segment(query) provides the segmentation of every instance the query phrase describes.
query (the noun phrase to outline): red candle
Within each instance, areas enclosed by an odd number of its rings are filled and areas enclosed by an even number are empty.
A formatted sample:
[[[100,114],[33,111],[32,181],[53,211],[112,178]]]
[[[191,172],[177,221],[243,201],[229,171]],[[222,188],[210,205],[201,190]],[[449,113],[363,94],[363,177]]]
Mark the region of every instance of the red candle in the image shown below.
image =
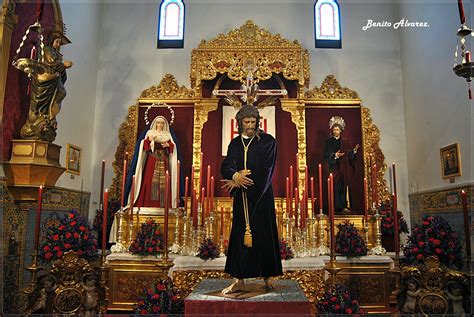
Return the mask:
[[[466,63],[470,63],[471,61],[471,55],[470,51],[466,51],[465,56]]]
[[[372,200],[373,204],[377,209],[377,183],[376,179],[377,177],[376,175],[377,171],[377,167],[375,163],[374,165],[372,165],[371,181],[372,193]]]
[[[211,184],[210,183],[211,169],[210,165],[207,166],[206,185],[207,196],[206,205],[206,218],[209,214],[210,210],[210,198],[211,194],[210,191]]]
[[[320,211],[322,214],[323,205],[322,188],[322,165],[320,164],[318,164],[319,182],[319,203]]]
[[[130,221],[133,222],[133,217],[134,199],[135,181],[135,175],[133,175],[132,178],[131,190],[130,199]]]
[[[187,203],[188,193],[189,181],[189,177],[186,176],[185,181],[185,188],[184,205],[184,209],[187,216],[188,216],[187,209]]]
[[[458,0],[458,9],[460,17],[460,21],[462,25],[463,24],[465,23],[465,16],[463,6],[462,0]]]
[[[192,193],[192,207],[193,225],[194,229],[196,229],[198,225],[198,220],[197,207],[197,203],[196,190],[197,189],[193,188]]]
[[[124,206],[124,202],[125,188],[126,176],[127,164],[127,160],[126,158],[123,162],[122,180],[121,195],[121,205],[122,209]]]
[[[394,187],[393,191],[396,195],[397,193],[396,179],[396,175],[395,164],[393,161],[392,165],[393,179],[393,189]]]
[[[178,160],[177,163],[177,169],[176,173],[177,177],[176,194],[176,208],[178,208],[180,204],[180,160]]]
[[[290,208],[289,209],[290,202],[290,188],[289,177],[286,177],[286,215],[287,219],[289,216],[291,219]]]
[[[308,189],[309,178],[308,173],[308,168],[309,167],[305,166],[305,180],[304,189],[307,196],[309,192]]]
[[[41,220],[42,204],[42,200],[43,186],[38,187],[38,194],[37,211],[36,215],[35,232],[34,248],[35,252],[38,252],[39,240],[40,226]]]
[[[306,215],[307,204],[307,200],[305,199],[306,195],[306,191],[304,189],[302,195],[303,199],[301,202],[301,221],[300,226],[301,224],[301,229],[303,229],[305,225]]]
[[[394,238],[395,244],[395,255],[398,260],[399,257],[400,248],[399,237],[399,224],[398,220],[397,203],[397,197],[396,193],[393,193],[393,209],[392,216],[394,220],[394,228],[395,240]]]
[[[214,199],[215,183],[213,175],[211,178],[211,183],[210,200],[210,207],[209,212],[212,212],[214,207]],[[209,217],[209,214],[208,215]]]
[[[310,178],[311,188],[311,206],[312,216],[313,220],[316,214],[315,211],[315,202],[314,185],[314,178],[312,177]]]
[[[104,204],[103,213],[102,235],[102,247],[103,253],[105,249],[106,251],[107,232],[107,221],[108,201],[108,191],[106,188],[103,197]]]
[[[330,186],[331,188],[330,180],[329,176],[327,180],[327,184],[328,192],[327,190],[328,196],[328,216],[330,215],[331,207],[331,193]]]
[[[298,227],[298,216],[299,198],[299,194],[298,187],[296,187],[294,188],[295,202],[295,210],[294,214],[295,220],[295,227]]]
[[[293,216],[293,187],[294,189],[293,182],[293,167],[291,164],[289,173],[290,181],[290,215],[291,215],[290,218]]]
[[[105,160],[102,160],[101,171],[100,191],[100,197],[99,208],[103,208],[103,202],[104,184],[105,166]]]
[[[168,224],[169,218],[168,220],[169,215],[170,195],[170,180],[169,171],[166,171],[165,180],[165,197],[164,201],[165,206],[164,211],[164,239],[163,237],[164,243],[164,250],[167,250],[168,246]]]
[[[331,172],[329,176],[331,185],[330,187],[331,197],[331,210],[334,215],[334,208],[335,210],[334,201],[334,180],[333,175]]]
[[[471,254],[470,233],[470,224],[468,211],[467,204],[467,194],[463,189],[461,192],[461,196],[463,212],[463,221],[465,238],[466,250],[467,258],[469,259],[471,258]]]
[[[205,220],[205,212],[204,208],[205,204],[205,189],[206,188],[202,187],[201,196],[200,195],[201,203],[201,226],[204,226]]]
[[[224,236],[224,207],[221,206],[221,221],[220,234],[223,240]]]
[[[368,196],[367,178],[365,177],[364,177],[364,194],[363,192],[364,198],[364,213],[365,223],[369,222],[368,221],[368,207],[367,202],[368,204],[368,199],[367,194]]]
[[[332,174],[330,174],[330,178],[328,180],[328,184],[329,202],[330,200],[329,207],[330,205],[329,210],[328,216],[329,214],[330,230],[330,249],[331,255],[335,255],[335,250],[334,229],[334,211],[333,206],[331,202],[332,198],[332,190],[331,190],[333,186],[332,181]]]
[[[296,155],[296,166],[295,164],[296,168],[296,182],[295,186],[298,187],[299,187],[299,171],[300,173],[299,168],[299,157],[297,152]]]

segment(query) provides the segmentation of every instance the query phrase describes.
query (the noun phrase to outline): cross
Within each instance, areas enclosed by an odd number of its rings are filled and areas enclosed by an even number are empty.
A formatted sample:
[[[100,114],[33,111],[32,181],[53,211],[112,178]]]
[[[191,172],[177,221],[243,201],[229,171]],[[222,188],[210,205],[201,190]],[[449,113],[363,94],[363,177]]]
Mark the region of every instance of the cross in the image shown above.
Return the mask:
[[[287,89],[259,89],[257,84],[253,80],[253,74],[257,69],[256,65],[252,59],[244,61],[244,65],[242,68],[247,74],[246,81],[241,87],[241,89],[235,90],[220,90],[222,89],[213,90],[212,94],[215,96],[219,96],[232,95],[239,96],[245,103],[247,100],[253,90],[258,89],[255,97],[255,102],[259,96],[274,96],[287,95]]]

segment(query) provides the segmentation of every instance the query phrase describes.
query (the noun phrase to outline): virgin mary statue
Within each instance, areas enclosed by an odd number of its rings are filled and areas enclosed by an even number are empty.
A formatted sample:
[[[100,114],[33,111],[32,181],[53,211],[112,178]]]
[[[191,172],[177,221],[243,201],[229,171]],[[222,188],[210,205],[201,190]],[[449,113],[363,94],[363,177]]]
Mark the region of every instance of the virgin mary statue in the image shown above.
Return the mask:
[[[177,208],[176,196],[178,149],[176,139],[170,129],[169,123],[164,116],[157,116],[151,124],[149,130],[144,132],[136,146],[130,170],[133,171],[128,176],[125,194],[126,199],[125,204],[129,206],[132,199],[135,207],[164,207],[165,195],[165,179],[166,171],[169,171],[171,182],[171,203],[170,207]],[[130,197],[131,189],[131,178],[135,174],[135,184],[134,197]]]

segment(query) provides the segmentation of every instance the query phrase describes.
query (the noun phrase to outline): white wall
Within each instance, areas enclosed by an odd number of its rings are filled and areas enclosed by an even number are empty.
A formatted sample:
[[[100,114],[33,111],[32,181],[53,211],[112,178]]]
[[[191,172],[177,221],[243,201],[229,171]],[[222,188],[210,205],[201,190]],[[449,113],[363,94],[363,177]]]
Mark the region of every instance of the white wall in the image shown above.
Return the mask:
[[[258,25],[291,40],[296,39],[310,51],[311,87],[318,86],[327,75],[334,74],[341,84],[358,92],[365,106],[370,108],[375,123],[381,131],[381,147],[387,163],[396,162],[400,209],[408,213],[408,185],[405,129],[398,36],[400,32],[392,29],[380,29],[362,30],[368,19],[395,21],[395,5],[390,2],[341,4],[343,15],[343,50],[323,50],[314,48],[313,29],[313,1],[277,1],[242,2],[209,0],[205,1],[186,1],[185,49],[156,50],[157,9],[160,2],[135,4],[125,3],[104,3],[104,10],[98,74],[91,181],[93,190],[92,201],[98,202],[100,163],[103,158],[107,161],[106,186],[110,186],[113,173],[111,165],[118,142],[118,130],[126,115],[128,107],[135,103],[141,91],[160,81],[164,74],[173,73],[179,83],[189,87],[190,58],[192,49],[197,47],[202,39],[212,39],[220,33],[225,33],[244,24],[250,18]]]
[[[472,128],[473,117],[472,104],[467,95],[467,85],[465,80],[456,76],[452,70],[454,63],[454,53],[456,46],[456,32],[460,25],[457,4],[453,0],[452,3],[422,4],[400,3],[399,8],[400,16],[416,21],[420,20],[427,21],[431,26],[427,29],[413,29],[406,32],[400,32],[400,39],[403,85],[403,97],[405,105],[405,118],[407,141],[407,150],[409,177],[408,184],[411,192],[422,191],[450,186],[449,180],[442,180],[440,162],[440,148],[456,142],[460,143],[462,167],[462,176],[455,179],[456,185],[470,182],[474,180],[472,167],[473,153],[472,141],[474,136]],[[468,25],[473,26],[473,6],[469,6],[469,1],[465,1],[465,11]],[[467,42],[471,45],[472,41]]]
[[[70,143],[82,147],[82,159],[81,174],[71,179],[71,174],[65,173],[60,177],[56,185],[63,187],[80,190],[82,184],[84,191],[94,190],[91,186],[91,168],[93,141],[93,127],[95,111],[95,104],[97,81],[97,74],[101,28],[102,12],[103,4],[92,1],[61,1],[61,8],[64,22],[67,28],[66,36],[73,42],[60,48],[65,60],[73,60],[74,66],[67,70],[68,79],[65,85],[68,94],[62,102],[62,108],[58,115],[58,133],[55,143],[61,146],[61,165],[66,167],[66,144]]]

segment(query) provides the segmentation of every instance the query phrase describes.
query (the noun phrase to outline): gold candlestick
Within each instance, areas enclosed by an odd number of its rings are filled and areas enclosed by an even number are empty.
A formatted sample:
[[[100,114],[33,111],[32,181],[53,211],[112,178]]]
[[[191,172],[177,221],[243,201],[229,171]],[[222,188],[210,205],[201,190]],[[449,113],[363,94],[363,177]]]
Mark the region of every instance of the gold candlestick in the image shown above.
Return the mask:
[[[324,219],[328,217],[322,213],[322,208],[318,216],[319,227],[318,236],[319,244],[316,250],[317,256],[330,254],[330,250],[325,242],[324,237],[324,230],[325,232],[324,223]]]
[[[122,244],[122,233],[123,235],[122,228],[122,224],[124,211],[123,206],[116,214],[118,224],[117,235],[116,243],[111,247],[111,252],[114,253],[122,253],[127,252],[127,248]]]
[[[179,245],[179,208],[176,208],[175,211],[176,222],[175,227],[175,237],[174,242],[171,248],[170,247],[171,253],[179,254],[182,248],[183,247]]]
[[[370,250],[370,254],[377,255],[385,255],[386,251],[381,244],[381,235],[382,237],[381,230],[381,215],[379,214],[377,209],[375,209],[375,204],[374,204],[372,209],[375,214],[374,216],[376,220],[376,245]]]
[[[99,282],[102,288],[105,292],[104,301],[100,303],[99,304],[99,311],[101,314],[105,314],[107,310],[108,301],[109,295],[109,289],[108,285],[107,276],[109,268],[106,265],[106,255],[105,250],[102,250],[101,263],[100,268],[99,266],[100,274],[100,282]]]
[[[37,274],[40,270],[44,269],[43,267],[38,265],[37,260],[38,256],[38,252],[36,249],[32,255],[31,254],[32,259],[32,263],[26,270],[30,272],[31,274],[31,280],[27,287],[23,290],[24,293],[28,295],[32,293],[35,289],[37,282]]]

